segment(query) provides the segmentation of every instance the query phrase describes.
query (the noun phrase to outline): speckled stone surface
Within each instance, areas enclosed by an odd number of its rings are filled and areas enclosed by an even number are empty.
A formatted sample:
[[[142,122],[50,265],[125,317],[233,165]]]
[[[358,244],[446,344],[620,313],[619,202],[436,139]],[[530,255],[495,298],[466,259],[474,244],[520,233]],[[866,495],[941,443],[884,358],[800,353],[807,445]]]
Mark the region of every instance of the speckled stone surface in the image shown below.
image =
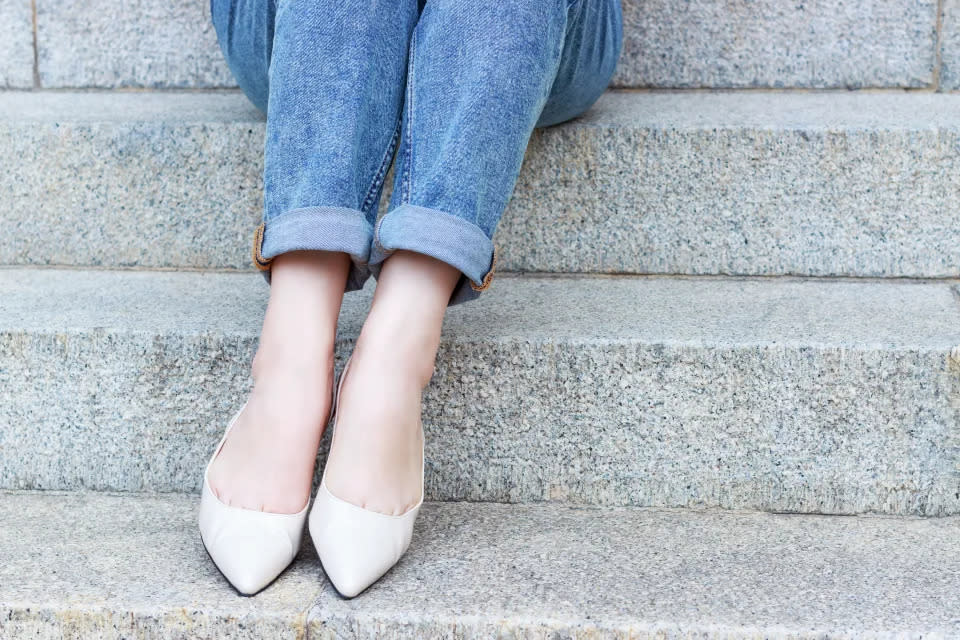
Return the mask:
[[[23,0],[0,0],[0,89],[13,88],[28,88],[34,85],[33,70],[34,59],[33,48],[32,14],[30,2]]]
[[[706,506],[804,512],[942,515],[960,512],[960,305],[949,284],[721,278],[523,277],[500,275],[479,300],[449,309],[437,367],[423,404],[427,443],[426,489],[429,499],[515,502],[548,501],[603,505]],[[0,454],[0,485],[5,488],[199,491],[203,467],[225,424],[250,389],[249,371],[268,289],[260,274],[129,272],[10,268],[0,270]],[[373,286],[345,297],[337,362],[343,362],[359,329]]]
[[[773,275],[960,276],[960,154],[960,95],[905,93],[610,93],[579,121],[535,133],[512,200],[495,235],[501,270],[568,272]],[[253,231],[260,218],[263,118],[237,93],[39,94],[12,92],[0,96],[0,145],[19,160],[0,176],[8,240],[0,244],[0,263],[207,267],[253,269],[250,258]]]
[[[505,261],[514,270],[769,275],[960,276],[960,243],[952,236],[960,227],[960,214],[953,204],[960,196],[960,117],[960,96],[880,93],[615,93],[610,93],[577,123],[541,132],[532,141],[514,199],[498,230]]]
[[[0,94],[0,145],[19,161],[0,177],[0,193],[4,194],[8,240],[0,251],[0,262],[202,267],[251,267],[252,232],[260,220],[262,204],[263,117],[243,96],[237,93],[144,93],[114,94]]]
[[[614,82],[619,87],[928,87],[934,76],[937,2],[933,0],[818,0],[792,4],[778,0],[693,0],[679,3],[666,0],[624,0],[624,48]],[[217,47],[206,1],[176,0],[162,3],[131,0],[120,5],[102,0],[37,0],[40,74],[45,87],[175,86],[180,87],[235,86]]]
[[[614,82],[616,86],[675,87],[921,87],[932,84],[935,59],[937,1],[931,0],[818,0],[799,2],[776,0],[632,0],[624,3],[624,48]]]
[[[309,541],[294,564],[269,587],[255,598],[240,597],[222,577],[203,549],[196,522],[199,499],[193,496],[152,496],[120,497],[94,494],[0,493],[0,638],[98,638],[106,640],[137,638],[175,639],[258,638],[304,639],[310,605],[322,590],[322,573]]]
[[[109,0],[36,0],[38,66],[41,85],[46,88],[77,87],[201,87],[236,86],[219,48],[209,14],[209,0],[168,0],[161,2],[146,0],[125,0],[121,3]]]
[[[311,637],[330,638],[661,638],[785,638],[928,637],[957,637],[960,627],[960,520],[802,517],[762,514],[450,504],[429,506],[418,526],[411,551],[391,573],[356,600],[343,601],[328,587],[311,614]]]
[[[945,90],[955,90],[960,89],[960,0],[942,0],[941,55],[940,87]]]
[[[348,601],[338,597],[323,576],[307,536],[300,557],[275,583],[253,598],[235,596],[205,555],[196,532],[195,496],[120,496],[44,493],[0,493],[0,638],[213,638],[217,637],[376,638],[888,638],[951,638],[960,634],[960,519],[792,516],[737,512],[447,503],[427,503],[421,511],[410,550],[396,567],[359,597]]]

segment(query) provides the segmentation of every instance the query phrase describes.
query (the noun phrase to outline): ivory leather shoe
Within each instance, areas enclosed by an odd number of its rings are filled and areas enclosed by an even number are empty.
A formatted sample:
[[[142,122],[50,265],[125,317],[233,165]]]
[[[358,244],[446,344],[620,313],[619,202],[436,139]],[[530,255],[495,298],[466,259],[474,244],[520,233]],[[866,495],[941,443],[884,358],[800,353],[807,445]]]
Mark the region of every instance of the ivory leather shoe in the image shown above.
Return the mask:
[[[212,490],[208,477],[210,466],[222,448],[231,429],[247,404],[246,401],[230,421],[214,453],[205,469],[199,514],[199,527],[204,547],[219,570],[238,592],[244,595],[253,595],[267,586],[292,562],[299,549],[310,502],[308,493],[306,504],[300,512],[289,514],[267,512],[228,505],[221,501]]]
[[[376,581],[392,567],[406,551],[411,541],[415,520],[423,501],[423,442],[421,442],[421,488],[419,502],[401,515],[384,514],[362,508],[335,496],[327,489],[324,472],[309,518],[309,531],[323,567],[332,584],[343,597],[354,597]],[[336,393],[332,439],[336,437],[336,430],[340,392],[350,364],[348,359],[341,376]]]

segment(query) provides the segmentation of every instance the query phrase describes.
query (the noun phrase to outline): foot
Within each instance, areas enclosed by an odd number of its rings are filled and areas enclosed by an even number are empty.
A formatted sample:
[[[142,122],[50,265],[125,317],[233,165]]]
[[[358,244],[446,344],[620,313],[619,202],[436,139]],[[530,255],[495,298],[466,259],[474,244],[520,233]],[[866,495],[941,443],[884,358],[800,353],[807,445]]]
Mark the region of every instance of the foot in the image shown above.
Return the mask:
[[[349,260],[345,254],[300,251],[283,254],[273,259],[270,296],[259,346],[252,365],[254,386],[247,403],[210,468],[209,477],[211,488],[221,501],[231,506],[277,513],[298,513],[308,504],[318,446],[330,411],[333,374],[333,350],[335,331]]]
[[[424,255],[406,251],[398,251],[387,259],[382,268],[370,312],[355,346],[341,391],[334,435],[325,472],[326,488],[336,497],[371,511],[400,516],[418,503],[422,492],[422,451],[421,396],[432,375],[444,315],[449,297],[461,273],[447,264]]]
[[[368,510],[391,515],[401,515],[417,504],[421,495],[421,462],[423,435],[420,421],[422,382],[411,370],[411,363],[405,361],[396,352],[373,348],[373,340],[358,341],[349,364],[348,372],[342,387],[334,436],[327,462],[325,482],[328,490],[337,497]]]
[[[238,418],[218,456],[210,467],[209,478],[212,490],[222,502],[231,506],[277,513],[297,513],[303,509],[309,498],[317,452],[329,410],[331,370],[324,374],[314,368],[298,372],[291,369],[274,371],[255,384],[245,408]]]

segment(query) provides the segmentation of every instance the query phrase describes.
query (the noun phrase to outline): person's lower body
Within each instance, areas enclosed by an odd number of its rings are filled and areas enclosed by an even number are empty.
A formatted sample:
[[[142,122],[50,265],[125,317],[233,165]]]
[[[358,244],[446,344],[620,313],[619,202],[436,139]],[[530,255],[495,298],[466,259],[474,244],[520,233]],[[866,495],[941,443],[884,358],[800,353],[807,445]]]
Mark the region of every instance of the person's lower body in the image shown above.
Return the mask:
[[[497,264],[493,233],[512,192],[532,129],[565,121],[585,111],[606,88],[619,55],[622,28],[619,0],[505,0],[489,3],[460,0],[412,0],[320,2],[305,0],[212,0],[211,9],[218,38],[231,70],[249,99],[267,114],[263,223],[253,232],[253,258],[271,287],[260,344],[253,364],[254,390],[210,467],[210,486],[220,505],[269,514],[299,514],[308,502],[316,453],[331,404],[334,333],[343,293],[361,288],[370,275],[378,279],[373,303],[351,357],[349,381],[337,397],[336,430],[322,484],[341,503],[397,519],[418,507],[422,489],[420,397],[432,374],[445,308],[475,299],[489,287]],[[378,220],[376,214],[390,162],[395,162],[392,194],[387,212]]]

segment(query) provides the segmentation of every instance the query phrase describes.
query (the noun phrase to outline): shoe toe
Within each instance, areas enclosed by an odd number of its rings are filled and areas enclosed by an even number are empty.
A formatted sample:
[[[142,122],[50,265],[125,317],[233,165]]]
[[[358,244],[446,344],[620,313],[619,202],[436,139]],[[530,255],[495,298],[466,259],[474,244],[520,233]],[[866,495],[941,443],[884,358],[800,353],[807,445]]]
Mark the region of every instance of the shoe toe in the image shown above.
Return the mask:
[[[325,572],[333,585],[342,596],[351,598],[359,594],[376,581],[395,564],[399,556],[372,545],[353,542],[345,543],[341,539],[340,543],[334,543],[328,539],[317,544],[319,556]]]
[[[355,597],[376,581],[381,575],[373,575],[369,572],[363,572],[348,562],[332,562],[329,557],[327,562],[322,564],[331,583],[336,589],[338,593],[347,598]]]
[[[251,595],[261,590],[276,578],[290,563],[295,555],[295,551],[286,535],[281,532],[260,532],[259,534],[243,533],[227,533],[218,537],[208,548],[209,553],[217,566],[230,583],[242,594]]]
[[[416,510],[402,517],[389,516],[361,509],[332,497],[323,490],[311,513],[310,533],[319,558],[328,577],[339,593],[346,597],[354,597],[383,576],[403,555],[410,543]]]

